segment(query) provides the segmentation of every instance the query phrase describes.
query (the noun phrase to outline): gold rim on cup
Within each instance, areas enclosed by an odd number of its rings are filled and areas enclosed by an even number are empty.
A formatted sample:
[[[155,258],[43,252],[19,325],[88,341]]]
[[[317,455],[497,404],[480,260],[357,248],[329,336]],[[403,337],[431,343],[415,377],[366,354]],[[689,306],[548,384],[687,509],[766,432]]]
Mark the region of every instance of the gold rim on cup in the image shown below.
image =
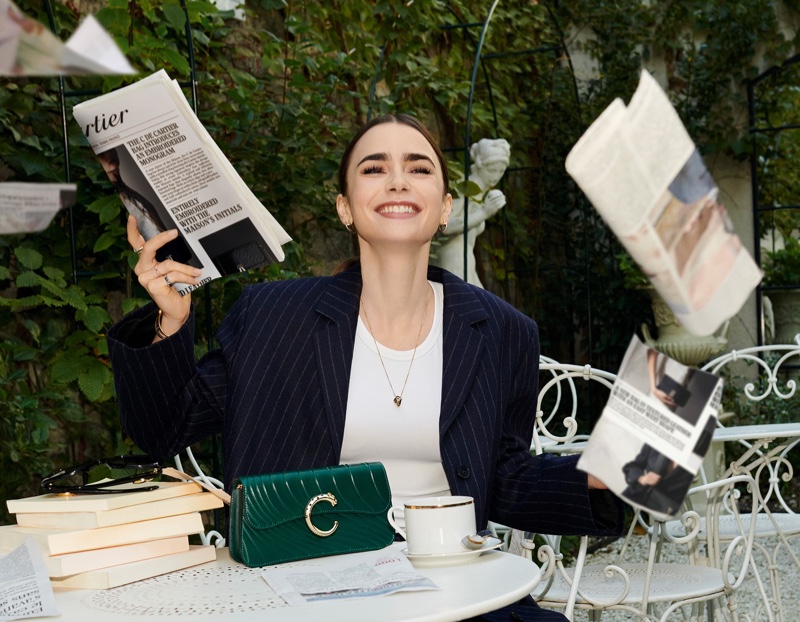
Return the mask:
[[[463,502],[443,504],[437,505],[412,505],[404,504],[404,509],[438,509],[456,507],[464,506],[473,504],[474,500],[470,499]]]

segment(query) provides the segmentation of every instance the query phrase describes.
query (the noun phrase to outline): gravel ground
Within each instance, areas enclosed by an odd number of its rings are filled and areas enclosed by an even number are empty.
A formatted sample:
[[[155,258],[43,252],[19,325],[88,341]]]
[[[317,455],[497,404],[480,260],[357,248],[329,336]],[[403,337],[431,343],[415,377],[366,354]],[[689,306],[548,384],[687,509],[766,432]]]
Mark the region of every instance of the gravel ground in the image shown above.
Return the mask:
[[[777,559],[783,615],[784,622],[794,622],[800,619],[800,573],[788,553],[782,552]],[[748,615],[751,622],[759,622],[771,619],[764,612],[764,606],[753,573],[749,571],[736,596],[740,620],[745,620],[744,615]],[[622,539],[591,555],[588,564],[599,564],[614,563],[622,545]],[[662,550],[662,561],[681,564],[689,563],[684,547],[667,543]],[[635,537],[628,556],[631,561],[642,561],[646,556],[649,540],[645,537]],[[755,557],[761,577],[770,596],[772,586],[769,582],[769,563],[762,552],[755,550]],[[603,612],[601,620],[605,622],[623,622],[638,619],[632,613],[618,611]],[[775,538],[758,540],[764,548],[771,554],[777,542]],[[577,611],[574,619],[581,622],[590,620],[589,611]],[[675,613],[669,620],[683,620],[682,615]]]

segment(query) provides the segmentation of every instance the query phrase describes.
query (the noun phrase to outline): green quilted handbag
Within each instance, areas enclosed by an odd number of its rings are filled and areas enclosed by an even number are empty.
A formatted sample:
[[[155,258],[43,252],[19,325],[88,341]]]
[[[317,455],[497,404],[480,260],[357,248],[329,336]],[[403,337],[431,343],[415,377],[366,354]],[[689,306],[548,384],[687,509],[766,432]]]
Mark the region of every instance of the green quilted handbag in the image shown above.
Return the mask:
[[[385,548],[394,541],[395,529],[388,523],[387,514],[391,505],[391,492],[383,464],[375,462],[298,471],[240,477],[234,480],[230,514],[229,547],[232,558],[252,568],[302,559]]]

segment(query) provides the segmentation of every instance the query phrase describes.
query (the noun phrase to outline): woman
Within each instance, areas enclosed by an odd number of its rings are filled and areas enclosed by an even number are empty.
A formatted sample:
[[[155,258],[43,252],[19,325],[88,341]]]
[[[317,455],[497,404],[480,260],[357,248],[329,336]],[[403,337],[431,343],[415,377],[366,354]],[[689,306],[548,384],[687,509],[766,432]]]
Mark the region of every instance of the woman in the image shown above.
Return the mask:
[[[129,186],[123,180],[120,173],[120,159],[117,149],[113,148],[97,154],[97,155],[106,173],[126,208],[136,219],[139,232],[148,239],[167,229],[153,204],[140,193]]]
[[[225,485],[236,476],[308,468],[374,459],[386,465],[396,504],[407,497],[440,494],[474,496],[478,526],[490,520],[529,531],[598,534],[619,533],[622,519],[621,507],[602,486],[574,468],[575,459],[530,455],[538,372],[538,335],[535,323],[498,298],[428,264],[429,244],[438,227],[445,227],[452,205],[444,156],[427,130],[410,116],[377,117],[355,136],[343,154],[339,172],[338,214],[344,225],[359,237],[360,264],[333,276],[249,286],[225,318],[216,336],[220,347],[195,364],[193,353],[193,322],[189,300],[173,291],[170,282],[197,283],[198,271],[172,261],[156,262],[154,251],[177,234],[166,231],[145,243],[131,220],[128,224],[129,243],[141,254],[134,272],[156,303],[133,312],[108,333],[124,429],[143,450],[167,458],[210,434],[222,433]],[[540,621],[548,614],[528,603]]]
[[[679,510],[693,479],[694,475],[649,445],[645,443],[634,460],[627,463],[622,467],[627,486],[622,495],[651,511],[673,516]]]

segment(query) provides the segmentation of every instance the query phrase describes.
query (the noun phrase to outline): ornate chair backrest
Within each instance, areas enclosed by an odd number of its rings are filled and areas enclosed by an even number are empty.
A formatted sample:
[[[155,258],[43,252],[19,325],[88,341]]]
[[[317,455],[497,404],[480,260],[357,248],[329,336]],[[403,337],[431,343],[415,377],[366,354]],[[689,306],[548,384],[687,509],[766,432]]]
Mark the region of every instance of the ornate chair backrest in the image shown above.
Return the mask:
[[[733,412],[721,412],[719,428],[734,423],[741,426],[757,426],[761,424],[792,423],[800,421],[800,394],[797,389],[800,382],[800,344],[772,344],[730,351],[709,361],[701,369],[725,377],[728,399],[723,401],[723,408],[726,404],[733,408]],[[800,440],[789,443],[778,455],[764,461],[752,474],[757,483],[761,485],[761,505],[775,501],[787,514],[795,512],[781,495],[780,484],[793,477],[793,467],[787,456]],[[753,456],[764,456],[762,449],[746,440],[738,440],[743,450],[751,452]],[[701,470],[704,481],[713,480],[715,476]],[[724,470],[725,465],[719,464],[713,466],[718,473]]]
[[[212,489],[224,490],[224,485],[219,479],[206,475],[196,459],[190,447],[187,447],[184,451],[188,465],[191,469],[184,468],[183,460],[180,454],[176,455],[174,459],[177,471],[184,473],[195,479],[205,487]],[[216,528],[199,535],[203,545],[213,545],[217,548],[223,548],[226,544],[226,538]]]

